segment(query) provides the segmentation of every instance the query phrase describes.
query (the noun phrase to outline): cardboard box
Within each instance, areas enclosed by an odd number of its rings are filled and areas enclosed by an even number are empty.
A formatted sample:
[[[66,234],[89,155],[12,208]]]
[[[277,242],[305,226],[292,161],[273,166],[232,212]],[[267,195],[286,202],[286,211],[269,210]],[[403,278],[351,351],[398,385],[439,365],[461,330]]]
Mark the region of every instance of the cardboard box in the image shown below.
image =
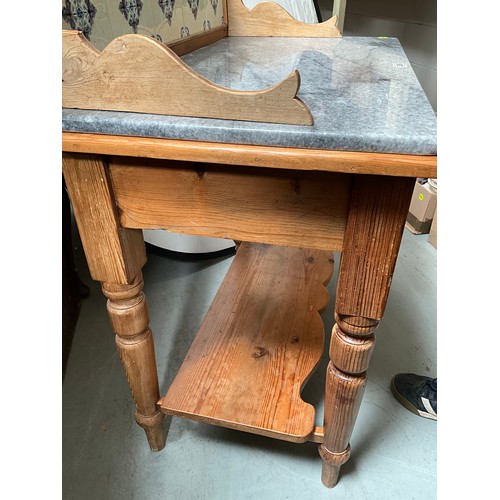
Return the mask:
[[[413,234],[425,234],[429,233],[436,210],[437,204],[437,194],[430,184],[427,182],[421,184],[422,180],[417,180],[410,205],[406,226]]]
[[[437,210],[436,212],[432,222],[429,234],[428,241],[429,243],[437,249]]]

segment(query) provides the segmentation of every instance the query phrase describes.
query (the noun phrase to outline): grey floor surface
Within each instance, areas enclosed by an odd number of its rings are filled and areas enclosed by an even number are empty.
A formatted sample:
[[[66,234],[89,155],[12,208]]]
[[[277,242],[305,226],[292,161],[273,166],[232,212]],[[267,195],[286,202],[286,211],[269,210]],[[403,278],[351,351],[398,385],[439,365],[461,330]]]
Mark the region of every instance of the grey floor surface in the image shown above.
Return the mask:
[[[166,418],[167,444],[161,452],[150,452],[143,430],[134,422],[134,406],[115,346],[100,285],[90,280],[79,242],[75,237],[75,253],[81,277],[91,288],[90,296],[83,300],[62,389],[62,498],[66,500],[193,499],[215,500],[264,499],[283,499],[428,500],[436,498],[436,422],[416,416],[400,405],[390,393],[390,379],[397,372],[411,372],[433,376],[437,375],[436,330],[436,249],[427,242],[427,235],[415,236],[406,229],[385,315],[378,329],[376,346],[368,374],[366,391],[351,441],[352,458],[342,467],[340,481],[334,489],[326,489],[321,482],[321,463],[315,443],[293,444],[177,418]],[[150,249],[144,270],[145,290],[150,310],[150,324],[154,335],[161,393],[166,392],[219,285],[232,260],[232,256],[207,260],[184,260]],[[327,360],[325,356],[303,391],[303,398],[317,408],[317,425],[322,425],[324,380]],[[333,323],[333,308],[337,273],[329,284],[330,306],[323,314],[327,344]],[[340,256],[335,254],[337,268]]]

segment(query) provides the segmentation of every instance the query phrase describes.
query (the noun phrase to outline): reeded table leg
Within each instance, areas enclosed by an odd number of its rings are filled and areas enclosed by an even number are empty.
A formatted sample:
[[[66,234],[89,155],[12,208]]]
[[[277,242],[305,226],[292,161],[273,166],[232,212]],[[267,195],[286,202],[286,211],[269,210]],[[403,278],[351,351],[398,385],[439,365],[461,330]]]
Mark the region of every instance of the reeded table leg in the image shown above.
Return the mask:
[[[324,441],[318,448],[323,462],[322,480],[325,486],[332,487],[337,483],[340,467],[348,460],[350,452],[349,442],[361,403],[366,382],[366,374],[375,341],[374,333],[383,315],[400,245],[415,179],[374,176],[356,176],[354,181],[339,273],[335,311],[335,321],[329,350],[330,362],[327,369],[325,395],[324,426]]]
[[[332,487],[337,483],[340,466],[348,460],[350,453],[349,440],[353,430],[362,399],[366,382],[366,372],[375,341],[373,333],[378,323],[361,327],[348,324],[336,315],[335,318],[337,322],[334,326],[332,334],[329,353],[330,361],[327,370],[326,381],[324,426],[325,432],[324,441],[320,448],[320,455],[323,460],[322,482],[325,486]],[[362,318],[356,319],[361,323],[370,323]]]
[[[164,447],[165,441],[162,425],[164,415],[158,410],[159,390],[153,339],[149,324],[147,305],[143,291],[142,268],[147,260],[142,231],[121,228],[118,217],[118,210],[114,201],[107,165],[101,157],[90,155],[76,155],[64,154],[63,159],[63,172],[75,215],[90,272],[93,279],[101,282],[103,292],[108,298],[108,311],[112,326],[116,334],[116,342],[136,405],[136,420],[145,430],[151,449],[156,452]]]
[[[136,405],[136,421],[145,430],[150,447],[154,451],[160,451],[165,446],[165,439],[162,425],[165,415],[159,411],[156,404],[160,397],[153,339],[149,324],[149,319],[146,299],[142,291],[143,286],[142,273],[131,284],[127,285],[102,284],[103,293],[108,299],[107,309],[116,337],[116,342]]]

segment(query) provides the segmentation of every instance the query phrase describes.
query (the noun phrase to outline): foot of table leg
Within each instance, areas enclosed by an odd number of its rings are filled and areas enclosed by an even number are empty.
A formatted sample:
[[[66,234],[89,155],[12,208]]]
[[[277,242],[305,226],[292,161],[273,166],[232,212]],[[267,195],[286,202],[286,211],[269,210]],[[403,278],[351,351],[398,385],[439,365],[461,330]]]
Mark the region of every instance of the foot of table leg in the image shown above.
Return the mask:
[[[331,488],[337,484],[341,465],[342,465],[349,459],[350,453],[350,447],[348,446],[344,452],[336,453],[327,450],[323,444],[319,446],[319,453],[323,462],[322,473],[322,483],[326,486]]]
[[[144,429],[151,451],[159,451],[165,447],[165,434],[163,428],[163,422],[165,415],[158,411],[151,416],[145,416],[136,411],[135,419],[139,426],[140,426]]]
[[[149,318],[146,300],[142,290],[144,284],[140,273],[130,285],[102,284],[103,293],[108,299],[107,308],[113,329],[116,334],[116,342],[127,378],[136,404],[136,421],[145,430],[150,447],[154,451],[160,451],[165,446],[165,439],[162,425],[165,415],[158,410],[159,391],[153,339],[149,324]]]
[[[348,460],[350,453],[349,441],[352,433],[363,395],[366,382],[366,372],[374,345],[375,339],[373,333],[379,322],[363,318],[349,318],[349,324],[336,314],[337,321],[333,329],[330,346],[330,362],[327,369],[325,396],[324,425],[324,440],[318,449],[323,462],[322,479],[324,485],[331,488],[337,483],[341,465]]]

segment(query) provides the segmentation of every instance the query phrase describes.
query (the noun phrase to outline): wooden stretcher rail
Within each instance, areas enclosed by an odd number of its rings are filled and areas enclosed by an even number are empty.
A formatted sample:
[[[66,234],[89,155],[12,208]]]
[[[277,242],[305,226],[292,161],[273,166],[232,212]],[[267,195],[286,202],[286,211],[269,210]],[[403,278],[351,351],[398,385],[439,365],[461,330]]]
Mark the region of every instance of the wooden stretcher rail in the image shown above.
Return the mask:
[[[242,241],[265,242],[277,245],[300,246],[322,250],[342,251],[351,185],[351,176],[343,174],[262,169],[251,167],[234,168],[230,166],[197,163],[110,157],[109,170],[120,218],[121,227],[129,229],[165,229],[172,232]]]
[[[62,133],[62,152],[85,153],[189,161],[270,168],[301,170],[317,170],[321,171],[406,177],[420,177],[437,178],[437,157],[433,156],[335,151],[324,150],[216,143],[153,138],[67,132]]]

